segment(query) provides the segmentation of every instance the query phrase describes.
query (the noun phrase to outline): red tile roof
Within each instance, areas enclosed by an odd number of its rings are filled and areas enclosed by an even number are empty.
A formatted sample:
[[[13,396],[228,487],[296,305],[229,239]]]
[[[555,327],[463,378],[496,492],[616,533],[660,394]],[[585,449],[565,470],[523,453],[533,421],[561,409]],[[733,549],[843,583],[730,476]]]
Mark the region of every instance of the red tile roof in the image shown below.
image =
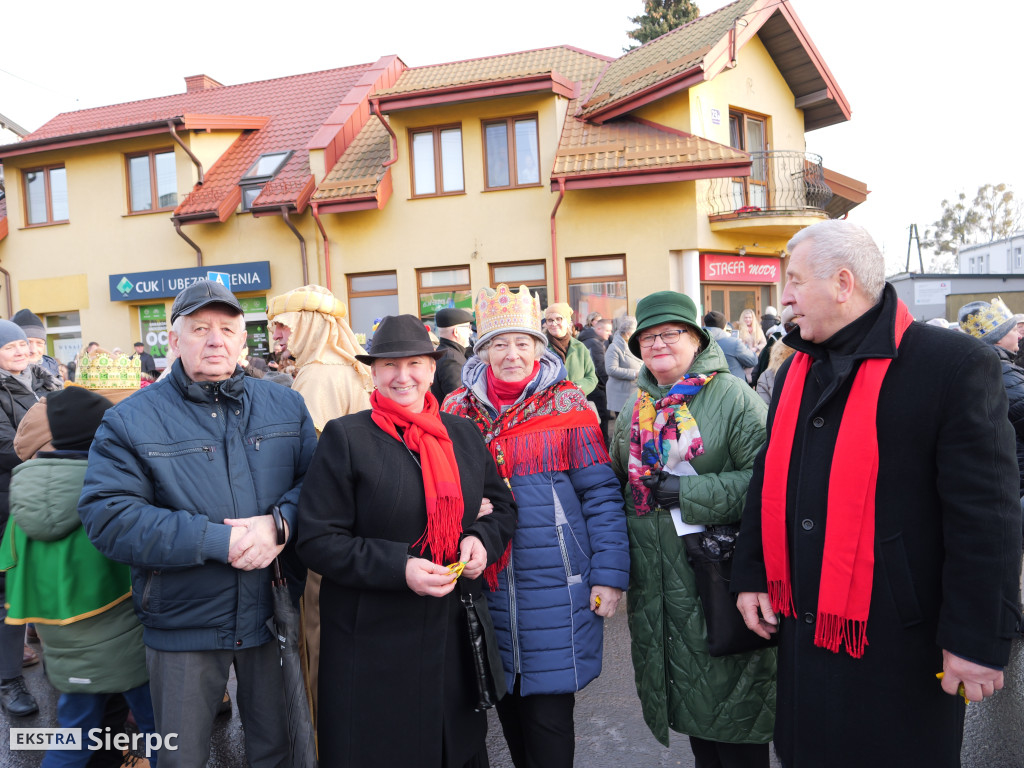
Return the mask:
[[[25,138],[27,142],[48,143],[91,132],[129,130],[133,127],[188,116],[215,116],[225,126],[231,123],[227,116],[259,117],[266,120],[245,123],[254,126],[266,122],[259,130],[248,130],[206,171],[204,184],[195,188],[178,207],[174,215],[187,219],[225,217],[237,206],[239,180],[261,154],[289,150],[295,152],[256,201],[256,206],[302,206],[312,191],[308,143],[373,63],[230,86],[215,86],[175,95],[61,114]]]

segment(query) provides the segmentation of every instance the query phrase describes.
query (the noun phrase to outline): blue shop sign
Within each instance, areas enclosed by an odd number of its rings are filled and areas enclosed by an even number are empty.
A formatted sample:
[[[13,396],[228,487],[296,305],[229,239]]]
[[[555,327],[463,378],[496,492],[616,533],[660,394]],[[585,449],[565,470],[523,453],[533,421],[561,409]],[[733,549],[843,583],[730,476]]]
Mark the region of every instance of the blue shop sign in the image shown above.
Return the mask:
[[[132,273],[120,273],[109,275],[110,297],[112,301],[138,302],[158,298],[174,297],[189,285],[204,279],[220,282],[234,292],[269,290],[271,286],[269,261],[238,264]]]

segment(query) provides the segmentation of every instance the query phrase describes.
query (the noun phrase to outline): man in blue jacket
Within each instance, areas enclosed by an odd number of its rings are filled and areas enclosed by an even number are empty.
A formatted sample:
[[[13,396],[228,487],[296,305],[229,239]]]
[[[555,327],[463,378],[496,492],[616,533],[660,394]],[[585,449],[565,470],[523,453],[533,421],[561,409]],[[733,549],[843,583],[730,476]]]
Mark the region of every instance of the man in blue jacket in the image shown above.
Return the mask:
[[[260,768],[278,766],[288,755],[283,685],[277,646],[266,624],[272,613],[270,566],[294,531],[296,507],[302,481],[316,444],[315,430],[301,396],[289,389],[244,376],[237,362],[246,338],[241,306],[228,289],[212,281],[200,281],[184,289],[172,304],[170,346],[178,357],[168,378],[137,393],[106,413],[92,448],[79,510],[91,541],[104,555],[132,566],[134,608],[143,626],[157,729],[165,738],[177,733],[176,751],[161,750],[161,767],[206,765],[215,710],[221,701],[232,663],[238,682],[237,702],[244,727],[248,762]]]

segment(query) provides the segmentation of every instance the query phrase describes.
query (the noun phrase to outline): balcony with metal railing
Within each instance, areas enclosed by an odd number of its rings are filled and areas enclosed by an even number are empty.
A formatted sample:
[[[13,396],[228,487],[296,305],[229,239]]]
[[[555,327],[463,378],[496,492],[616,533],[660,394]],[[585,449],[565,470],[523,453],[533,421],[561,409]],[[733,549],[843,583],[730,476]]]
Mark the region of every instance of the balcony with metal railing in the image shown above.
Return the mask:
[[[751,153],[751,176],[713,179],[708,181],[707,208],[712,230],[782,235],[789,235],[828,216],[826,208],[833,194],[826,182],[822,158],[818,155],[804,152],[771,150]]]

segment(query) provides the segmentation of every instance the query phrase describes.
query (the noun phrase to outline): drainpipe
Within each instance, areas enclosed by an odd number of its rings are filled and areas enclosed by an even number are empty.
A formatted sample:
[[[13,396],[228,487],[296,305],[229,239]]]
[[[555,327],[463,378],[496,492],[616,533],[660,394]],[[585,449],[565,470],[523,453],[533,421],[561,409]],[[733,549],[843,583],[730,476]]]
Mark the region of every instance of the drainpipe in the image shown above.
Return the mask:
[[[289,212],[287,206],[281,206],[281,214],[284,221],[289,228],[296,236],[300,243],[300,248],[303,280],[302,285],[309,285],[306,248],[305,240],[290,220]]]
[[[397,138],[390,126],[384,119],[379,107],[379,99],[373,99],[370,103],[372,112],[376,115],[391,137],[392,147],[392,157],[387,161],[381,165],[386,168],[398,161],[398,145]]]
[[[180,137],[176,132],[176,128],[173,121],[169,120],[167,124],[172,138],[175,142],[188,156],[196,167],[198,174],[198,179],[197,184],[201,186],[204,182],[204,172],[202,163],[192,151],[185,145]]]
[[[7,315],[8,319],[13,317],[13,303],[11,285],[11,277],[9,271],[2,267],[0,267],[0,274],[2,274],[5,279],[5,294],[7,306]]]
[[[562,300],[559,290],[558,271],[557,247],[556,226],[555,217],[564,197],[565,189],[565,185],[564,178],[558,178],[559,191],[559,195],[551,214],[551,252],[552,272],[554,295],[554,303]]]
[[[317,202],[313,202],[311,205],[313,217],[318,227],[323,239],[325,260],[326,280],[326,288],[330,291],[332,290],[331,279],[330,253],[329,250],[329,239],[319,216]]]
[[[203,267],[203,259],[202,252],[198,245],[187,236],[184,233],[181,228],[181,222],[176,218],[172,217],[172,221],[177,234],[189,244],[195,250],[197,258],[197,267]]]

